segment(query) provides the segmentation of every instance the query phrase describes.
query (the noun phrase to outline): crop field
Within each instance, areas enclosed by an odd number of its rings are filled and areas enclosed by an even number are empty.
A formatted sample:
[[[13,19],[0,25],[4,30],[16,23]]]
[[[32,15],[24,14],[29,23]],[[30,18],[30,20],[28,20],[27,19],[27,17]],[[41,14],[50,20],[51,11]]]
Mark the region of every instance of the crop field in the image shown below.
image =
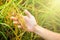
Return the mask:
[[[34,33],[28,32],[27,32],[17,27],[17,25],[14,25],[12,20],[10,20],[11,15],[12,16],[17,16],[15,17],[19,18],[19,22],[23,25],[21,26],[25,26],[24,19],[21,17],[25,15],[24,12],[25,8],[26,9],[30,12],[31,12],[31,14],[35,17],[38,24],[43,27],[47,29],[55,32],[60,33],[60,0],[0,0],[0,40],[45,40],[38,35]],[[13,15],[14,14],[16,15]]]

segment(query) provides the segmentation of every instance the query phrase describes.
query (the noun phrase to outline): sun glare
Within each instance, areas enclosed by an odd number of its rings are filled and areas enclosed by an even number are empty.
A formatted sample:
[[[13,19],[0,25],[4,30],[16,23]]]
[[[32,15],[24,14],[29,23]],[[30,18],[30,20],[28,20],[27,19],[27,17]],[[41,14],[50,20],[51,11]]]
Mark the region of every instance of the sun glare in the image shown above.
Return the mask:
[[[60,0],[53,0],[51,4],[51,8],[55,10],[59,10],[60,8]]]

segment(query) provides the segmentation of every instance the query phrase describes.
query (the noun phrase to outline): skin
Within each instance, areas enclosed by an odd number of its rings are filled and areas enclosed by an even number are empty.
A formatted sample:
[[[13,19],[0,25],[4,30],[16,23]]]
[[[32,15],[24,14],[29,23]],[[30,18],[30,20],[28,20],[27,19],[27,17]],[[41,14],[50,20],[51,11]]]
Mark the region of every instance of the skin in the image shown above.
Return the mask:
[[[24,19],[27,27],[27,29],[29,32],[33,32],[39,35],[46,40],[60,40],[60,34],[58,33],[53,32],[40,26],[38,25],[34,17],[29,11],[25,10],[24,13],[25,11],[26,16],[23,16]],[[11,20],[13,20],[13,23],[16,24],[17,24],[19,28],[23,28],[22,29],[24,28],[20,26],[22,25],[18,25],[20,23],[17,21],[18,19],[14,17],[11,17]]]

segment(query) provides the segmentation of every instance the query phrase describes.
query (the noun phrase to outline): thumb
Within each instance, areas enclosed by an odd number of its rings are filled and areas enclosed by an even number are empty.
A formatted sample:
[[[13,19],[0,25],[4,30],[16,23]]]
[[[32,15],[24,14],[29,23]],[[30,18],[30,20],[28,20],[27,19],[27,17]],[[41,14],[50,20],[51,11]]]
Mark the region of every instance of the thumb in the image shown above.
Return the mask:
[[[25,9],[24,11],[27,16],[30,17],[32,16],[30,12],[29,11]]]

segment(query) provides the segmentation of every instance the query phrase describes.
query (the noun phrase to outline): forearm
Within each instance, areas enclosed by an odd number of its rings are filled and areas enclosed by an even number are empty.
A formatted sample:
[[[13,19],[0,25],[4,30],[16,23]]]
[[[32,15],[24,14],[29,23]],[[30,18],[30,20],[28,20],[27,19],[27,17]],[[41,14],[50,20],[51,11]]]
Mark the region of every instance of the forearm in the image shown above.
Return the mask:
[[[53,32],[43,28],[37,25],[36,27],[35,25],[35,31],[33,32],[39,35],[43,38],[47,40],[60,40],[60,34],[56,33]]]

